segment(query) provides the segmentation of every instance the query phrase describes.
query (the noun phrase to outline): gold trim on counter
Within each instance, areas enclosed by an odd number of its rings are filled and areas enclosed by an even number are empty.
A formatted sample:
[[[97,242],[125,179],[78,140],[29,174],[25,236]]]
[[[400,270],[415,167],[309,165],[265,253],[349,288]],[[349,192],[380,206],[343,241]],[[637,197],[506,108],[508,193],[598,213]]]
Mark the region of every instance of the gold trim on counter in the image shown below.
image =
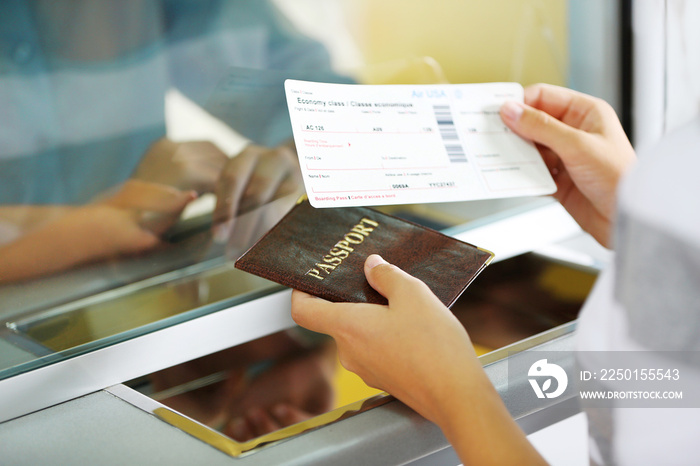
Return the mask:
[[[385,392],[376,396],[355,402],[345,406],[314,417],[307,420],[250,440],[246,442],[238,442],[204,425],[165,407],[154,408],[153,412],[158,418],[174,426],[198,439],[231,456],[237,457],[250,453],[259,448],[286,440],[298,435],[333,423],[342,420],[386,403],[395,399]]]

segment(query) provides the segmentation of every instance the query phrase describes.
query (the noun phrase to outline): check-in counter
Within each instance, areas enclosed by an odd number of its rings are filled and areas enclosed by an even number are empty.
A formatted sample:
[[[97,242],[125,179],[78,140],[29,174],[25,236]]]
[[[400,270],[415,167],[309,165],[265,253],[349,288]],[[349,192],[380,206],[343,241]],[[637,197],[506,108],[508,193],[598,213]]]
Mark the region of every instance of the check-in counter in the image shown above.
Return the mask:
[[[232,250],[198,261],[81,298],[79,290],[68,288],[70,296],[61,298],[50,291],[58,286],[55,278],[44,283],[45,291],[37,293],[39,312],[28,307],[10,321],[2,333],[4,376],[0,383],[0,396],[7,401],[0,409],[0,437],[14,439],[5,450],[12,458],[22,458],[32,437],[27,430],[56,429],[60,425],[60,435],[42,439],[43,449],[34,453],[37,459],[86,457],[102,462],[109,451],[109,462],[122,463],[142,454],[141,460],[204,461],[208,463],[293,464],[396,464],[410,462],[456,464],[456,457],[437,427],[385,393],[353,400],[292,425],[241,442],[223,434],[211,423],[182,412],[153,394],[154,375],[213,354],[222,354],[274,335],[296,333],[289,312],[289,290],[232,268]],[[394,207],[388,212],[421,222],[494,252],[496,258],[453,308],[473,337],[486,371],[512,414],[527,434],[577,413],[577,399],[536,400],[526,379],[515,382],[507,378],[508,360],[521,351],[571,351],[576,313],[605,257],[556,202],[547,198]],[[577,295],[564,312],[532,295],[533,280],[544,275],[559,277],[564,294]],[[290,206],[285,199],[255,215],[242,216],[238,225],[248,231],[251,242]],[[97,267],[90,272],[96,282],[64,275],[61,279],[97,287],[108,281]],[[188,386],[194,390],[221,381],[221,371],[214,372]],[[265,363],[257,362],[245,370],[264,373]],[[17,303],[22,289],[3,291]],[[498,313],[487,311],[496,299],[502,308]],[[548,264],[559,268],[553,273],[541,273]],[[315,341],[315,336],[297,335],[297,339]]]
[[[369,84],[423,84],[514,81],[567,84],[617,103],[615,46],[618,1],[595,7],[581,1],[517,2],[517,7],[453,1],[436,10],[427,3],[404,4],[395,0],[343,2],[292,0],[285,2],[131,2],[116,13],[105,3],[82,11],[18,1],[3,9],[0,27],[0,101],[6,102],[0,151],[0,208],[11,207],[0,215],[0,249],[70,212],[92,212],[109,200],[122,224],[157,233],[158,246],[145,250],[84,254],[80,247],[111,236],[112,229],[91,217],[70,217],[71,242],[47,233],[31,246],[42,251],[19,279],[0,277],[0,464],[136,463],[255,464],[455,464],[459,462],[439,429],[387,394],[371,389],[340,366],[328,338],[300,330],[290,317],[290,290],[235,268],[233,262],[291,208],[302,190],[237,215],[225,242],[212,236],[212,193],[220,188],[221,165],[204,188],[183,182],[202,165],[178,166],[177,156],[190,157],[219,150],[225,167],[249,147],[270,154],[289,151],[291,132],[283,86],[284,79]],[[576,399],[535,400],[527,380],[508,380],[506,368],[515,355],[538,350],[571,350],[576,315],[608,253],[586,236],[555,199],[533,197],[386,207],[382,211],[413,221],[495,253],[495,259],[451,308],[468,330],[487,373],[514,417],[528,434],[574,414]],[[156,227],[156,208],[123,197],[135,179],[201,194],[165,233]],[[259,431],[238,432],[231,426],[253,405],[267,406],[296,383],[306,388],[303,419]],[[63,263],[52,268],[48,256]]]

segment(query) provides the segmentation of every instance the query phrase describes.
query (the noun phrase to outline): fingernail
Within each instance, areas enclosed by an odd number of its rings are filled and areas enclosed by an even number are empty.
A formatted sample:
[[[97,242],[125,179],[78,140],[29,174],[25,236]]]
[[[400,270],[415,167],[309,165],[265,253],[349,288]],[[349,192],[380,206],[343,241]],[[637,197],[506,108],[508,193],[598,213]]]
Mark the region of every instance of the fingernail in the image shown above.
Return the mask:
[[[512,101],[506,101],[501,107],[501,112],[506,118],[510,120],[515,121],[519,120],[523,113],[524,109],[523,105],[518,102]]]
[[[368,269],[371,269],[379,265],[388,263],[379,255],[377,254],[373,254],[367,257],[365,264]]]

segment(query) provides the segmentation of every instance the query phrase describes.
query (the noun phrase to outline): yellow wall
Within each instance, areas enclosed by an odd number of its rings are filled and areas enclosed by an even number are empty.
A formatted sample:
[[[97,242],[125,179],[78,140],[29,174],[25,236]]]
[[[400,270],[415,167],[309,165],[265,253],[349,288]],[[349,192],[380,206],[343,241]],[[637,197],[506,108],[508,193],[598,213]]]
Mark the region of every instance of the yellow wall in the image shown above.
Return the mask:
[[[516,81],[525,85],[537,82],[548,82],[561,85],[566,84],[567,54],[567,13],[565,0],[346,0],[346,11],[350,18],[349,28],[367,64],[371,65],[424,56],[435,58],[449,83],[499,81]],[[407,81],[403,76],[398,81]]]

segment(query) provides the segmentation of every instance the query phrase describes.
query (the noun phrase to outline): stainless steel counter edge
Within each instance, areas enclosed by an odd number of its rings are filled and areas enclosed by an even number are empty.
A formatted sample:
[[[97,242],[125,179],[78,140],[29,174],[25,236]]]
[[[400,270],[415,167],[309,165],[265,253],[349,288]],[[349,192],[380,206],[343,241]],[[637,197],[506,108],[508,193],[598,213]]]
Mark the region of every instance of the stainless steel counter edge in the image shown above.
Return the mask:
[[[0,404],[0,422],[55,405],[191,359],[203,356],[294,326],[290,313],[290,290],[283,290],[236,306],[113,345],[109,347],[71,358],[5,379],[0,380],[0,393],[3,399],[13,401]]]
[[[237,464],[273,464],[300,465],[327,464],[330,460],[334,465],[434,464],[437,459],[451,461],[457,458],[438,427],[420,416],[402,403],[396,400],[338,422],[261,449],[247,456],[230,460]],[[573,334],[576,323],[570,323],[496,351],[482,357],[486,372],[506,404],[511,413],[527,435],[579,412],[578,400],[573,398],[542,401],[535,398],[527,380],[518,381],[515,386],[507,380],[508,354],[518,351],[573,351]],[[133,396],[124,396],[125,390],[131,390],[125,387],[112,392],[117,396],[147,412],[152,410],[146,405],[156,403],[149,399],[141,404],[138,400],[144,396],[134,392]]]

